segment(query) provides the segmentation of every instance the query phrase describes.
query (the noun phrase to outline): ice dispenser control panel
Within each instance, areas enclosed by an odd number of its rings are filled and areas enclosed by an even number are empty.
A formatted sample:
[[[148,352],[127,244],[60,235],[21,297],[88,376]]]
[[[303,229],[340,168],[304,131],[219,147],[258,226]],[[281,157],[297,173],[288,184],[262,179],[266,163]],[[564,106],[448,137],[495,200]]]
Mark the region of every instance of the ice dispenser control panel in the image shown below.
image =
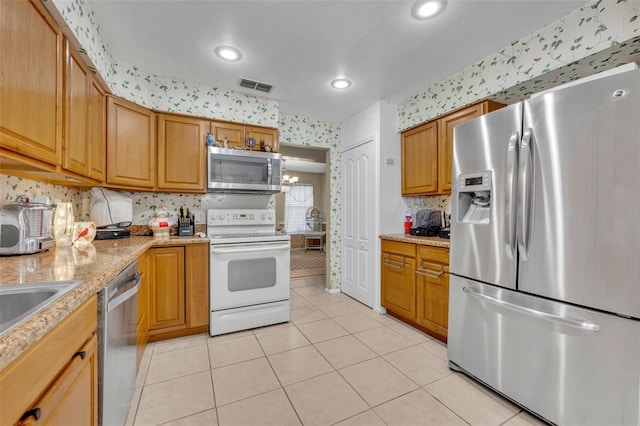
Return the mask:
[[[492,195],[492,175],[491,171],[483,171],[475,173],[462,174],[457,177],[458,197],[458,222],[462,223],[477,224],[489,224],[491,217]]]

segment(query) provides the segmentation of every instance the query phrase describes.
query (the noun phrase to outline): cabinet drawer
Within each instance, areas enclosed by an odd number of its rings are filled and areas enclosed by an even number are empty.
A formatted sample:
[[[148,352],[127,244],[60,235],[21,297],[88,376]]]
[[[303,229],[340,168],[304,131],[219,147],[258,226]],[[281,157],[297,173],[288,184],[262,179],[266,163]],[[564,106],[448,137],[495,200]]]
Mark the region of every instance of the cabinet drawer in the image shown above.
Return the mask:
[[[394,241],[382,240],[381,250],[384,256],[385,252],[413,258],[415,258],[416,254],[416,248],[415,244],[398,242]]]
[[[418,258],[418,267],[425,261],[439,263],[445,265],[449,265],[449,249],[445,248],[426,246],[418,246],[417,252]]]

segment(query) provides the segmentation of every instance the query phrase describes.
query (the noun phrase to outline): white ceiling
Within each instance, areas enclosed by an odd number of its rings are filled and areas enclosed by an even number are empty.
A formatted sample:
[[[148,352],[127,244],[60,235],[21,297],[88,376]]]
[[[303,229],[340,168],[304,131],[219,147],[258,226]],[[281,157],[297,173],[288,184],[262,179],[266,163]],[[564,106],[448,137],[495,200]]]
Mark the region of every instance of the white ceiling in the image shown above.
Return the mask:
[[[432,20],[417,21],[409,14],[415,1],[393,0],[287,0],[283,1],[149,0],[88,0],[115,56],[144,71],[159,75],[260,96],[265,94],[237,86],[241,77],[271,84],[275,87],[267,97],[279,100],[281,112],[297,114],[321,120],[341,122],[378,100],[387,100],[397,103],[578,8],[585,0],[449,0],[443,13]],[[213,53],[215,46],[229,43],[244,53],[241,61],[232,63],[220,60]],[[349,89],[338,91],[328,85],[335,77],[346,77],[354,82]]]

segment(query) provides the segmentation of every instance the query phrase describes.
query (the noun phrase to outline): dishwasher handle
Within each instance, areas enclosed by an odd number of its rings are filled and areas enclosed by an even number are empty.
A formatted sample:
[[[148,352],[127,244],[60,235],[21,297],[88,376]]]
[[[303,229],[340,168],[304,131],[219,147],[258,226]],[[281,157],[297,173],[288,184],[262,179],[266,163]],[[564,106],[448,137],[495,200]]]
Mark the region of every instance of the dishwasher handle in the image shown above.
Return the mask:
[[[118,289],[130,286],[127,290],[122,293],[116,295],[108,301],[107,308],[107,312],[110,312],[130,298],[138,292],[140,288],[140,281],[141,277],[139,272],[137,272],[132,275],[131,279],[119,285]],[[131,283],[135,283],[132,286]]]

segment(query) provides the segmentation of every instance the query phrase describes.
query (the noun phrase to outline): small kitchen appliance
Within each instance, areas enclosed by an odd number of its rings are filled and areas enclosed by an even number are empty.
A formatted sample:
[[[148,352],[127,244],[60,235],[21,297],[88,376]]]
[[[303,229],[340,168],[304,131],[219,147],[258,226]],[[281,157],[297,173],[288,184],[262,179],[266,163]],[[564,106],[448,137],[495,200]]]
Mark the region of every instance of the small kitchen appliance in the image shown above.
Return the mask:
[[[207,185],[208,192],[253,193],[271,194],[280,192],[282,187],[282,164],[281,153],[248,151],[240,149],[219,148],[209,146],[207,157],[208,174]]]
[[[271,209],[213,209],[207,211],[207,230],[210,241],[210,336],[289,321],[290,313],[290,236],[275,231],[275,211]]]
[[[125,227],[131,226],[133,215],[132,199],[117,192],[100,187],[93,187],[91,190],[91,218],[97,227],[95,240],[102,240],[127,238],[131,235],[130,231]]]
[[[0,255],[11,255],[30,254],[50,249],[55,244],[52,235],[52,219],[54,209],[52,205],[33,202],[15,202],[4,205],[0,212]]]
[[[410,235],[419,236],[437,236],[442,226],[442,211],[425,209],[417,211],[416,215],[415,226],[410,229]]]

